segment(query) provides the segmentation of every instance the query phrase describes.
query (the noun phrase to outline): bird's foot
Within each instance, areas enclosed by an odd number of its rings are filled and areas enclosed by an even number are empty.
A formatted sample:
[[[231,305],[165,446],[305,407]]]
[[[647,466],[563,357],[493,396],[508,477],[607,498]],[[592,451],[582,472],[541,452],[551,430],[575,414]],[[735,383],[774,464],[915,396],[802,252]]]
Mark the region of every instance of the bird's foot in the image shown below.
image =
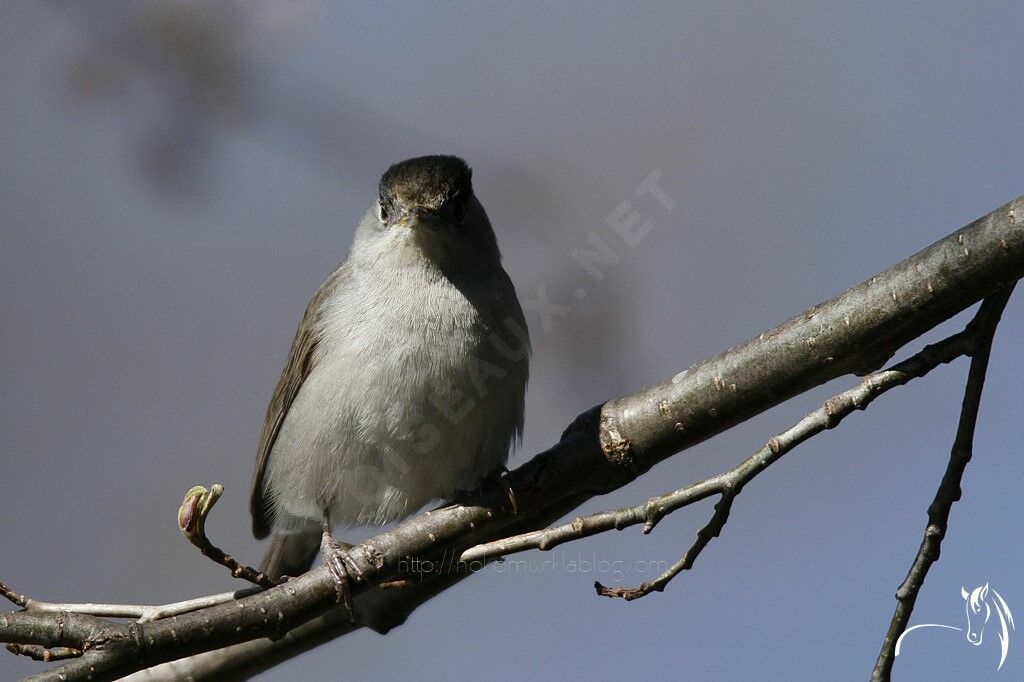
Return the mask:
[[[518,506],[515,492],[505,476],[510,473],[508,468],[503,465],[487,476],[487,479],[493,482],[504,489],[509,501],[513,515],[518,515]]]
[[[352,545],[334,539],[328,531],[324,531],[321,543],[321,551],[323,562],[334,579],[338,602],[344,605],[352,622],[355,622],[355,618],[351,588],[351,580],[362,581],[363,573],[347,554]]]
[[[506,466],[501,466],[492,472],[484,476],[480,481],[479,485],[475,489],[471,490],[456,489],[453,494],[453,501],[459,503],[467,498],[475,496],[482,493],[488,484],[493,484],[501,488],[506,492],[511,508],[513,514],[518,516],[518,506],[515,491],[506,479],[506,474],[510,473]]]

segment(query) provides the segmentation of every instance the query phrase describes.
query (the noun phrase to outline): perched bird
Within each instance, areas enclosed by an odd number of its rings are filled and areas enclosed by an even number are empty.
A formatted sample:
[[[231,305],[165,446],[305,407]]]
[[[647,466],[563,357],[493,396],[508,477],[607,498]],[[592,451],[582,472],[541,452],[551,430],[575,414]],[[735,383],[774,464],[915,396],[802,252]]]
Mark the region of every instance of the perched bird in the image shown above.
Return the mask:
[[[306,308],[284,369],[268,407],[260,441],[251,501],[254,535],[260,539],[273,532],[273,541],[262,568],[269,576],[296,575],[308,569],[319,548],[339,583],[345,580],[345,548],[331,537],[331,524],[352,525],[383,524],[414,513],[430,501],[472,488],[505,464],[510,447],[521,436],[529,351],[527,328],[513,284],[502,267],[500,253],[488,217],[472,189],[471,170],[463,160],[452,156],[424,156],[396,163],[382,175],[378,199],[360,220],[348,258],[323,283]]]

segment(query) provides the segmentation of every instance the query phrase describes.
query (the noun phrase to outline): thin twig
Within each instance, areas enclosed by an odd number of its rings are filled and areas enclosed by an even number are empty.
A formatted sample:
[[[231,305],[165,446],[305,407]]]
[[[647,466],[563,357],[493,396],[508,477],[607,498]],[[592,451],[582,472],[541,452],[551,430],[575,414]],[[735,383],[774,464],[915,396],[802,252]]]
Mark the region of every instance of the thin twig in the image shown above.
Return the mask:
[[[7,650],[17,655],[23,655],[38,661],[48,662],[76,658],[82,655],[82,650],[77,648],[67,647],[61,647],[47,648],[39,645],[21,644],[10,643],[5,646]]]
[[[708,523],[698,531],[696,540],[682,557],[665,571],[652,581],[645,581],[635,587],[606,587],[598,581],[594,581],[594,589],[598,595],[630,601],[641,598],[655,591],[663,591],[666,585],[683,571],[691,568],[696,559],[713,538],[719,536],[727,521],[734,500],[739,490],[723,492],[715,507],[715,511]]]
[[[924,375],[936,367],[971,352],[974,335],[968,330],[964,330],[932,345],[893,367],[868,376],[857,386],[826,401],[822,407],[806,416],[791,428],[768,441],[765,446],[731,470],[669,493],[651,498],[636,506],[600,512],[586,517],[579,517],[568,524],[518,535],[474,546],[463,553],[459,560],[469,562],[534,549],[549,550],[565,542],[643,523],[643,533],[650,533],[661,519],[675,511],[717,494],[721,496],[711,520],[698,533],[697,539],[682,558],[656,579],[631,588],[609,588],[595,582],[598,594],[632,600],[663,589],[679,572],[690,568],[700,553],[713,537],[717,537],[727,520],[732,502],[746,484],[795,447],[816,434],[836,426],[855,409],[863,410],[879,395]]]
[[[890,679],[897,641],[909,622],[917,597],[932,564],[939,559],[942,541],[947,531],[949,515],[953,504],[962,497],[961,483],[964,472],[973,455],[973,441],[993,338],[1003,310],[1012,291],[1013,286],[986,299],[971,324],[977,337],[964,393],[958,426],[947,466],[934,498],[928,509],[928,521],[921,544],[906,577],[896,592],[897,604],[872,674],[872,681],[886,682]]]
[[[4,597],[16,605],[25,608],[27,607],[28,599],[25,595],[20,594],[14,591],[2,581],[0,581],[0,596]]]
[[[202,486],[195,486],[187,492],[178,514],[179,527],[184,536],[207,557],[229,569],[233,577],[246,580],[265,589],[276,587],[280,583],[262,572],[240,563],[211,542],[205,532],[205,522],[209,513],[223,492],[223,485],[214,483],[209,490]]]
[[[15,593],[10,594],[20,598],[22,602],[14,601],[29,611],[73,613],[112,618],[132,618],[144,623],[182,614],[245,597],[263,590],[259,586],[246,589],[204,596],[162,605],[117,604],[97,603],[54,603],[37,600]]]

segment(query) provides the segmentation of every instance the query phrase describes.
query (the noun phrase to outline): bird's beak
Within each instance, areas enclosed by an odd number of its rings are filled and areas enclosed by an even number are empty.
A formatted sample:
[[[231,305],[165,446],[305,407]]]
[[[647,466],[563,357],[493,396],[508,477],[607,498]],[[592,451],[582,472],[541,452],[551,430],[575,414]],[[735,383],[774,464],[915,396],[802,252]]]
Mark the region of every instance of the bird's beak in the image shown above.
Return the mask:
[[[397,221],[397,225],[411,229],[424,225],[436,222],[438,217],[435,211],[427,208],[420,207],[416,207],[402,214]]]

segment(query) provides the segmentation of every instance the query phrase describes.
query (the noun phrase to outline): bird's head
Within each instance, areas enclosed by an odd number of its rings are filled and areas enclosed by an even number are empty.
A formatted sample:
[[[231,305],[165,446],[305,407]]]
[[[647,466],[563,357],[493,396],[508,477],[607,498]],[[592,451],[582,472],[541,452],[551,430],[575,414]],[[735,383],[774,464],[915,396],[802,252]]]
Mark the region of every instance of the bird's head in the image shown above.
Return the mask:
[[[460,270],[481,268],[492,269],[501,259],[488,217],[473,192],[470,169],[466,162],[455,156],[433,155],[413,158],[392,165],[381,177],[374,232],[381,236],[380,246],[401,258],[408,258],[418,254],[448,270],[454,267]]]
[[[378,215],[382,224],[387,227],[426,227],[456,229],[465,223],[472,207],[473,194],[470,167],[459,157],[435,155],[412,158],[392,165],[382,176],[379,185]]]

